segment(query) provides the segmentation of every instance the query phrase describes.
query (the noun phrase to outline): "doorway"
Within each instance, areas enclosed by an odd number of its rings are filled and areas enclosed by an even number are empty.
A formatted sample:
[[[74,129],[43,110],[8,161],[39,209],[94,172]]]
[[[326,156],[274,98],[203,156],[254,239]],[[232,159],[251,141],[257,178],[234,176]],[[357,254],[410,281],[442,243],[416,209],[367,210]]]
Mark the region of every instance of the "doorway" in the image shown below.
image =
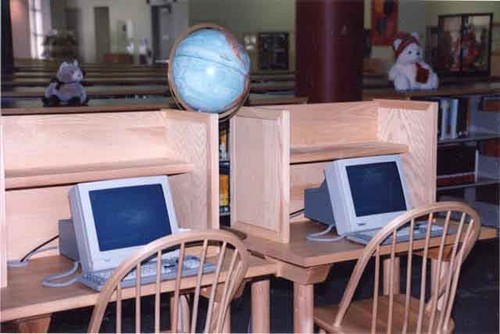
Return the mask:
[[[168,3],[164,3],[160,5],[152,5],[152,21],[153,43],[153,57],[156,62],[160,61],[162,62],[168,60],[171,48],[173,47],[177,38],[188,26],[188,5],[187,1],[177,0],[179,1]]]
[[[97,63],[103,62],[104,54],[110,53],[110,26],[109,11],[109,7],[94,7],[95,29],[95,45],[96,57],[95,59]]]

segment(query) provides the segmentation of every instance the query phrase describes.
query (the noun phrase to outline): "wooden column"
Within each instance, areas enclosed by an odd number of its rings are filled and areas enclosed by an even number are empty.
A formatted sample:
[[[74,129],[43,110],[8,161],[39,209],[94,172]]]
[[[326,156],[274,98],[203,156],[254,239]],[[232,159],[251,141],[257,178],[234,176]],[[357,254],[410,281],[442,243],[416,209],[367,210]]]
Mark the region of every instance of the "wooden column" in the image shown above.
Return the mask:
[[[2,0],[1,4],[2,8],[2,17],[1,40],[1,60],[2,74],[8,74],[13,73],[14,65],[13,53],[12,34],[12,29],[10,13],[10,0]]]
[[[310,103],[356,101],[362,99],[362,73],[364,38],[364,2],[348,0],[296,0],[296,58],[297,84],[296,88],[298,96],[307,96]]]

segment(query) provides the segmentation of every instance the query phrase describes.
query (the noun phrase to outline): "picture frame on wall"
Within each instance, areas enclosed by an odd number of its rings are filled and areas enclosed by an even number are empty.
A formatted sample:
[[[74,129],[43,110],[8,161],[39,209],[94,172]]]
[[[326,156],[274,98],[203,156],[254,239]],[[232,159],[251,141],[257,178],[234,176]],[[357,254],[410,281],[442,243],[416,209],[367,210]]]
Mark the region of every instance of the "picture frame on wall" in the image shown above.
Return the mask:
[[[446,76],[490,76],[491,50],[492,26],[493,17],[492,13],[473,14],[464,14],[444,15],[438,16],[438,39],[437,52],[434,67],[438,74]]]
[[[398,0],[371,0],[371,44],[375,46],[391,46],[398,32]]]

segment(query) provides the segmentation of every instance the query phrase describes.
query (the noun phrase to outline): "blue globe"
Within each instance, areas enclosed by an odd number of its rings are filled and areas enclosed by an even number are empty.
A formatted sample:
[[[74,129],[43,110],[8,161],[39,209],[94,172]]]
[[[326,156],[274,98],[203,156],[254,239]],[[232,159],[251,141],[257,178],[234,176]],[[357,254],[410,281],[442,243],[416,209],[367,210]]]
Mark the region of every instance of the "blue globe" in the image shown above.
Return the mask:
[[[169,85],[177,101],[186,109],[211,113],[232,113],[240,106],[248,94],[250,61],[248,54],[232,35],[224,28],[210,24],[202,24],[192,28],[180,39],[176,43],[171,52],[169,63]]]

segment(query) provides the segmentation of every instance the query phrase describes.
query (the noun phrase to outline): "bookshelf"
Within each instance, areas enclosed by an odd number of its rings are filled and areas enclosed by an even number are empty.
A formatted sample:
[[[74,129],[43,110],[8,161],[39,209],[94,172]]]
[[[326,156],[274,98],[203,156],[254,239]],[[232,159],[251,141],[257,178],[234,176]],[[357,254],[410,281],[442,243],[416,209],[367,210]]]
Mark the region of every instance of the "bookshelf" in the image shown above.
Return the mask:
[[[107,179],[159,175],[168,175],[179,225],[185,228],[203,229],[219,227],[219,214],[218,205],[219,193],[218,172],[218,115],[170,110],[154,111],[47,115],[11,116],[1,116],[0,141],[1,148],[0,193],[1,207],[0,261],[1,287],[7,286],[7,260],[19,259],[29,251],[58,233],[58,220],[70,217],[68,191],[75,183]],[[55,255],[46,251],[41,256]]]
[[[465,201],[479,211],[483,222],[497,227],[500,220],[499,196],[500,176],[500,83],[494,75],[489,78],[455,78],[451,81],[446,78],[442,78],[442,84],[439,89],[430,91],[419,91],[397,92],[392,89],[364,89],[363,94],[363,100],[383,98],[425,101],[432,101],[436,102],[444,98],[457,98],[461,104],[465,106],[467,135],[457,138],[444,138],[438,141],[438,150],[447,145],[453,145],[476,148],[476,163],[474,171],[474,181],[461,184],[442,186],[437,187],[439,200],[451,199]]]
[[[440,170],[439,163],[443,150],[455,147],[456,156],[464,155],[462,161],[472,160],[468,172],[472,176],[464,179],[465,170],[456,170],[457,178],[453,184],[442,184],[438,183],[437,192],[438,199],[446,200],[448,199],[465,201],[479,211],[483,224],[499,227],[498,222],[499,216],[498,199],[493,199],[488,202],[483,200],[481,193],[497,193],[500,182],[500,155],[498,151],[500,144],[500,111],[499,107],[500,96],[495,94],[489,95],[463,95],[451,96],[459,101],[459,112],[465,120],[465,135],[454,138],[447,138],[438,140],[438,174]],[[446,156],[441,159],[441,164],[449,165],[453,163]],[[437,100],[451,97],[438,97]]]
[[[435,201],[436,191],[437,104],[428,102],[379,100],[370,102],[358,102],[278,106],[255,108],[243,107],[236,116],[231,119],[230,145],[231,173],[231,226],[250,235],[282,243],[289,243],[293,238],[292,225],[304,223],[304,217],[289,218],[290,213],[302,209],[304,205],[304,192],[306,188],[318,187],[324,179],[323,169],[326,163],[334,159],[385,154],[401,154],[411,199],[416,207]]]

